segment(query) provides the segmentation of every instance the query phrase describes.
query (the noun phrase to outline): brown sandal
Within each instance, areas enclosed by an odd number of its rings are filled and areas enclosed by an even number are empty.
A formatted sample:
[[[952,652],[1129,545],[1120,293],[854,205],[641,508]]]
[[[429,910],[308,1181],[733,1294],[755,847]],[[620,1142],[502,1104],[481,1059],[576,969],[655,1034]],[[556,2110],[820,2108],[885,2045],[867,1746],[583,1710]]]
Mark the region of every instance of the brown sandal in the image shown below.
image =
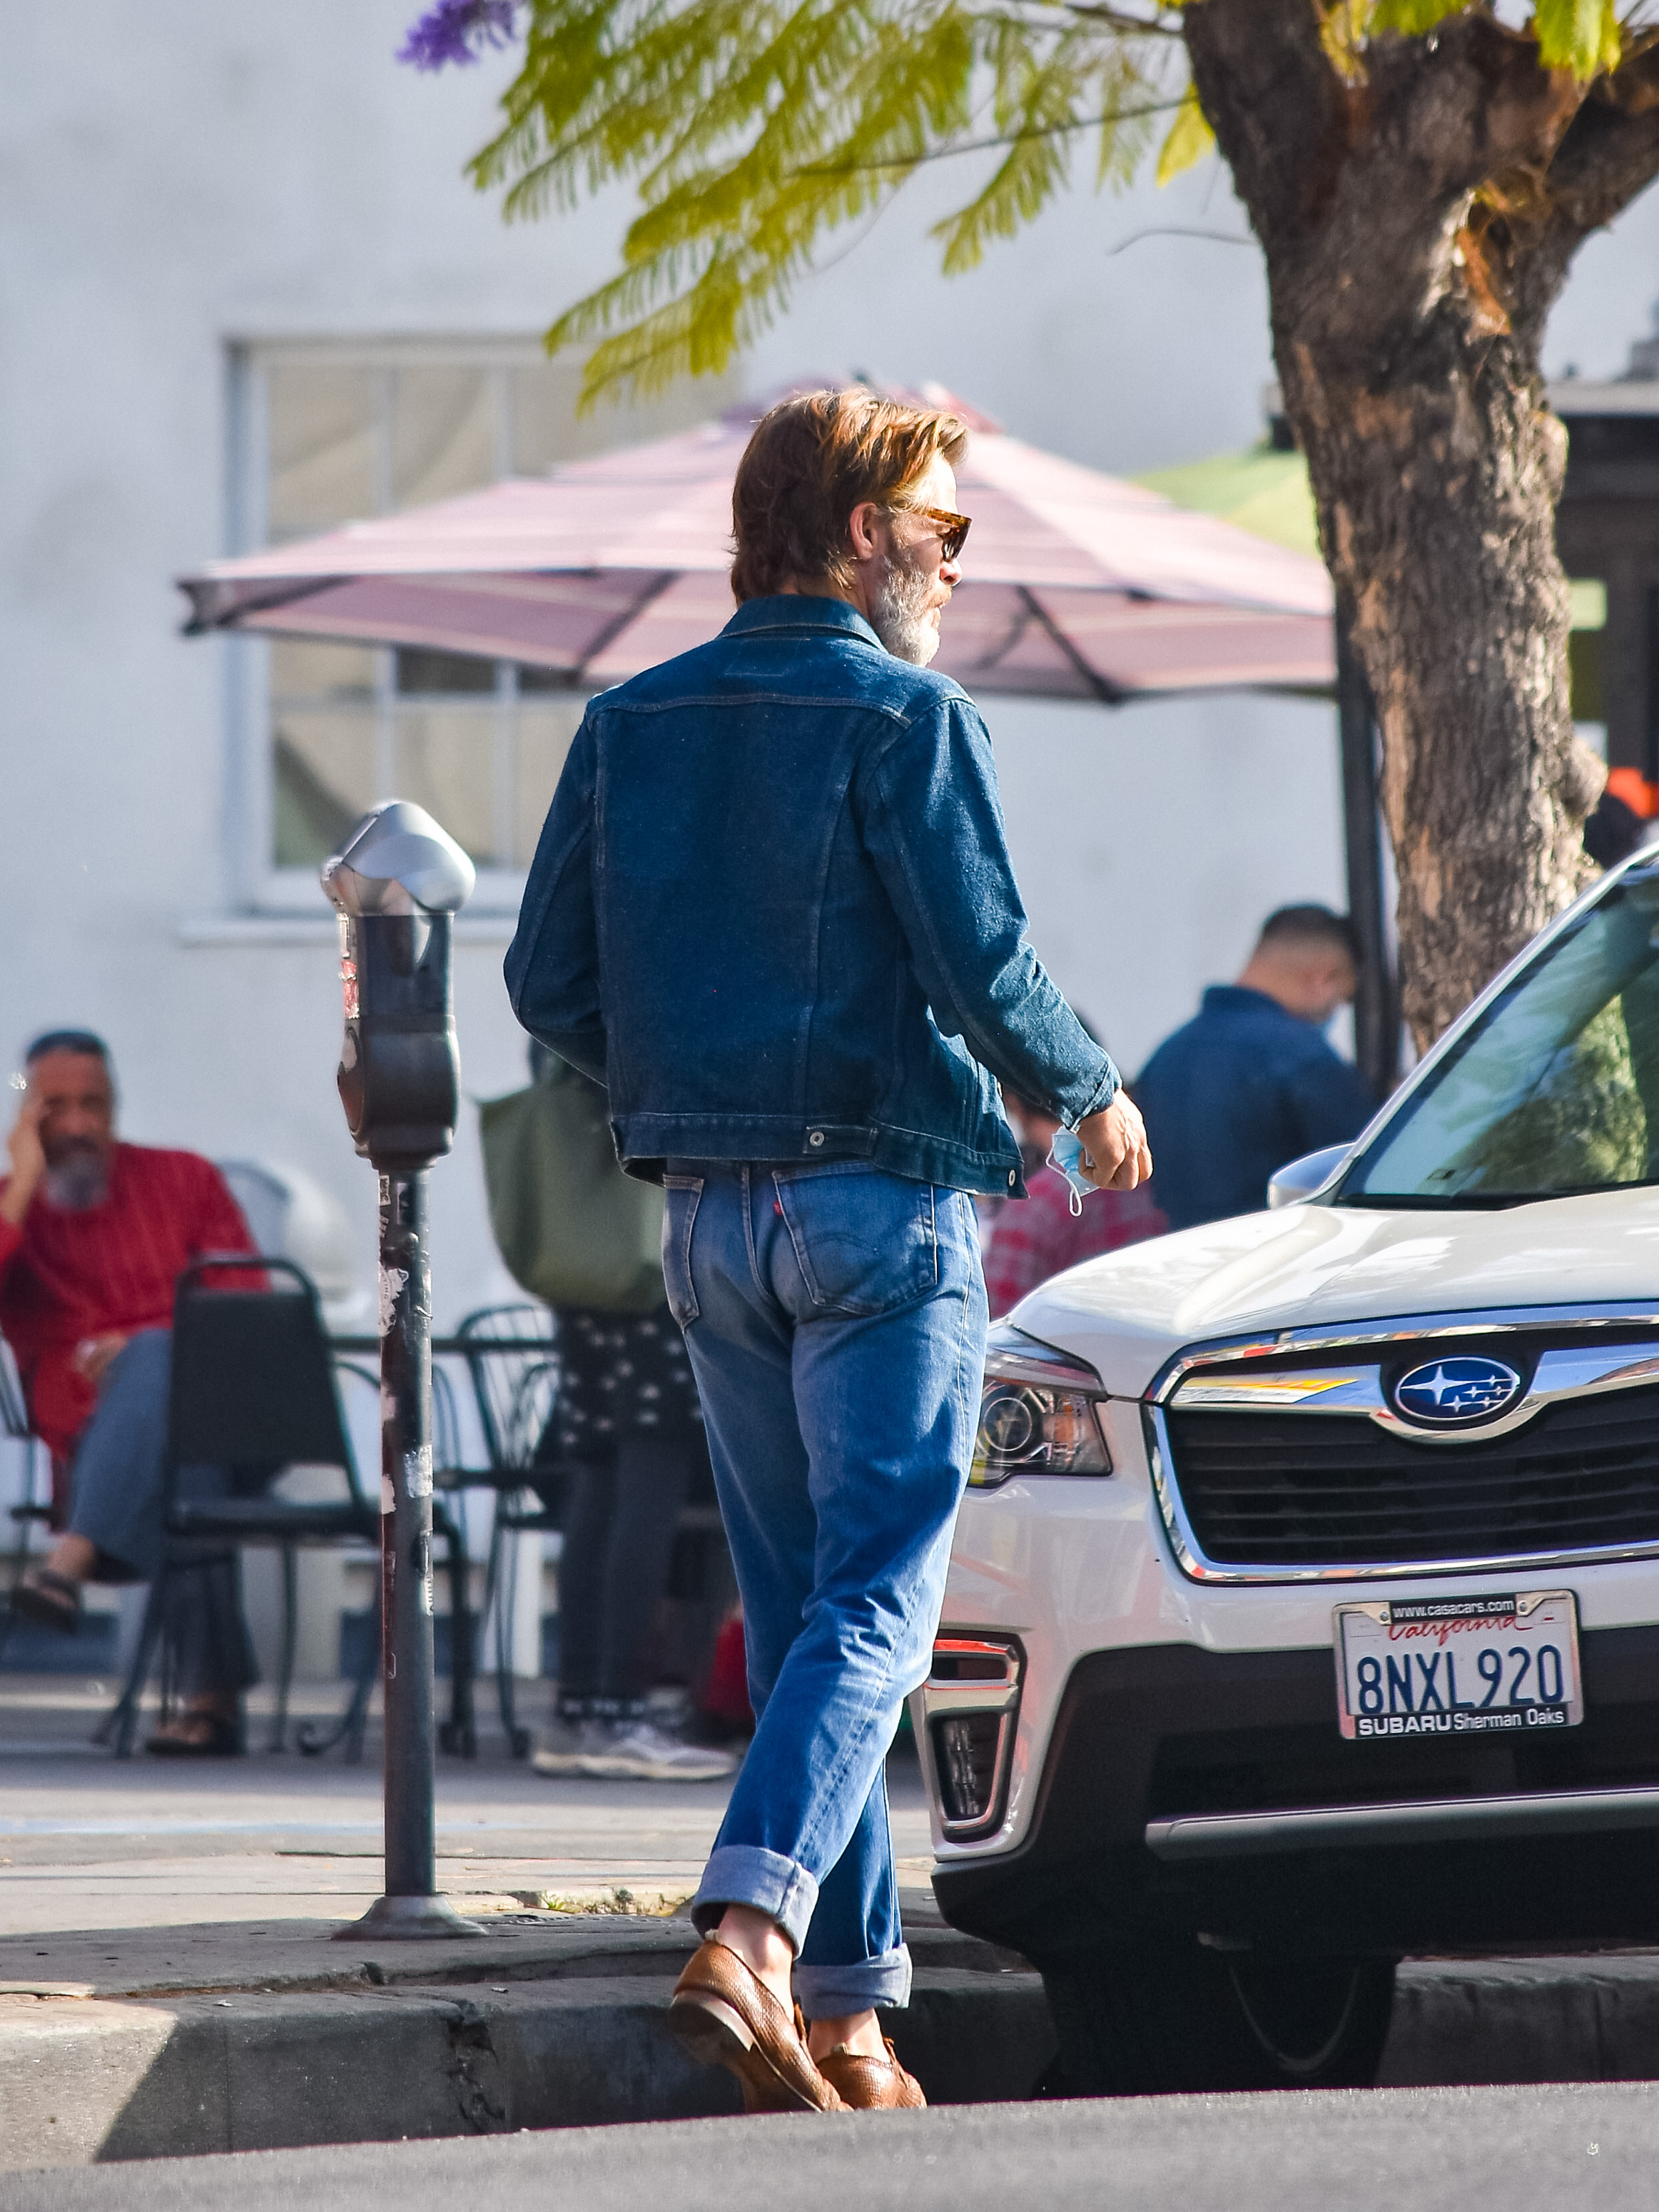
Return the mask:
[[[151,1755],[182,1759],[209,1759],[241,1756],[244,1747],[240,1724],[218,1714],[182,1714],[170,1725],[174,1731],[183,1727],[199,1728],[201,1733],[159,1732],[147,1741],[145,1749]]]
[[[82,1613],[81,1584],[43,1565],[29,1569],[10,1591],[9,1604],[13,1615],[72,1635],[78,1627]]]

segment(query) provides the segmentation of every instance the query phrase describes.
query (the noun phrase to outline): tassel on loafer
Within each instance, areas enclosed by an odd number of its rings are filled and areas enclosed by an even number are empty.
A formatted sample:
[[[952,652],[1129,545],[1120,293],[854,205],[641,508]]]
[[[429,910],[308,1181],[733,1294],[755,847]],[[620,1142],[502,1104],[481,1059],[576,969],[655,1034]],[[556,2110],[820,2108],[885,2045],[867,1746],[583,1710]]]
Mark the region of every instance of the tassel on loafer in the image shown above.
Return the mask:
[[[883,2038],[886,2057],[881,2060],[843,2045],[835,2049],[817,2063],[820,2072],[848,2108],[857,2110],[924,2108],[927,2102],[918,2081],[899,2063],[890,2039]]]

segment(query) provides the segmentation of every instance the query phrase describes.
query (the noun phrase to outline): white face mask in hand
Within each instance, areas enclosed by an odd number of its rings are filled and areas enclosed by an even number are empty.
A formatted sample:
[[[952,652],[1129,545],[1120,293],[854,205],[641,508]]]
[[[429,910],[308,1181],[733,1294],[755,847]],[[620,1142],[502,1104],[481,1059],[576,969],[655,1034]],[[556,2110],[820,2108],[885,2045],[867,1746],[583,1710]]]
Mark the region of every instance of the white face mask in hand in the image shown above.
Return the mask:
[[[1069,1187],[1071,1211],[1074,1216],[1081,1215],[1081,1199],[1092,1194],[1097,1188],[1084,1176],[1082,1147],[1076,1133],[1061,1127],[1054,1134],[1048,1154],[1048,1163],[1064,1177]]]

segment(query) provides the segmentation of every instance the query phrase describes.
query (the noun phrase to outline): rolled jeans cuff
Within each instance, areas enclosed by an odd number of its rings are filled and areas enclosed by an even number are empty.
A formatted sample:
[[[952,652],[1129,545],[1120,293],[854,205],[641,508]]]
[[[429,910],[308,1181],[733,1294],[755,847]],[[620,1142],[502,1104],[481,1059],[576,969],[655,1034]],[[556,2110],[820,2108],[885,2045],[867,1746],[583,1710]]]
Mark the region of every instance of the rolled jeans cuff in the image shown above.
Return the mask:
[[[726,1905],[740,1905],[761,1911],[778,1924],[799,1955],[817,1900],[818,1881],[804,1868],[787,1856],[757,1845],[722,1845],[712,1852],[690,1911],[694,1924],[702,1935],[716,1926]]]
[[[902,2008],[908,2005],[911,1989],[912,1963],[907,1945],[903,1944],[879,1957],[847,1964],[809,1964],[798,1961],[793,1972],[796,1996],[808,2019],[837,2019],[872,2008]]]

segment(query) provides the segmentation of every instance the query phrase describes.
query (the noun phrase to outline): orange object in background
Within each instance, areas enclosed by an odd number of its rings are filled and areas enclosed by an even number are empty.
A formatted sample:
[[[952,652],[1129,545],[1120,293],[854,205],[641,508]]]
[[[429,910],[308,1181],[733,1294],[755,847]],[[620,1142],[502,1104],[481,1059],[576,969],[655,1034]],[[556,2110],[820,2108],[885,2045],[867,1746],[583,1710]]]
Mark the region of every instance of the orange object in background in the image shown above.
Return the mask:
[[[1613,769],[1608,775],[1606,789],[1641,819],[1650,820],[1659,815],[1659,783],[1649,782],[1635,768],[1621,767]]]

